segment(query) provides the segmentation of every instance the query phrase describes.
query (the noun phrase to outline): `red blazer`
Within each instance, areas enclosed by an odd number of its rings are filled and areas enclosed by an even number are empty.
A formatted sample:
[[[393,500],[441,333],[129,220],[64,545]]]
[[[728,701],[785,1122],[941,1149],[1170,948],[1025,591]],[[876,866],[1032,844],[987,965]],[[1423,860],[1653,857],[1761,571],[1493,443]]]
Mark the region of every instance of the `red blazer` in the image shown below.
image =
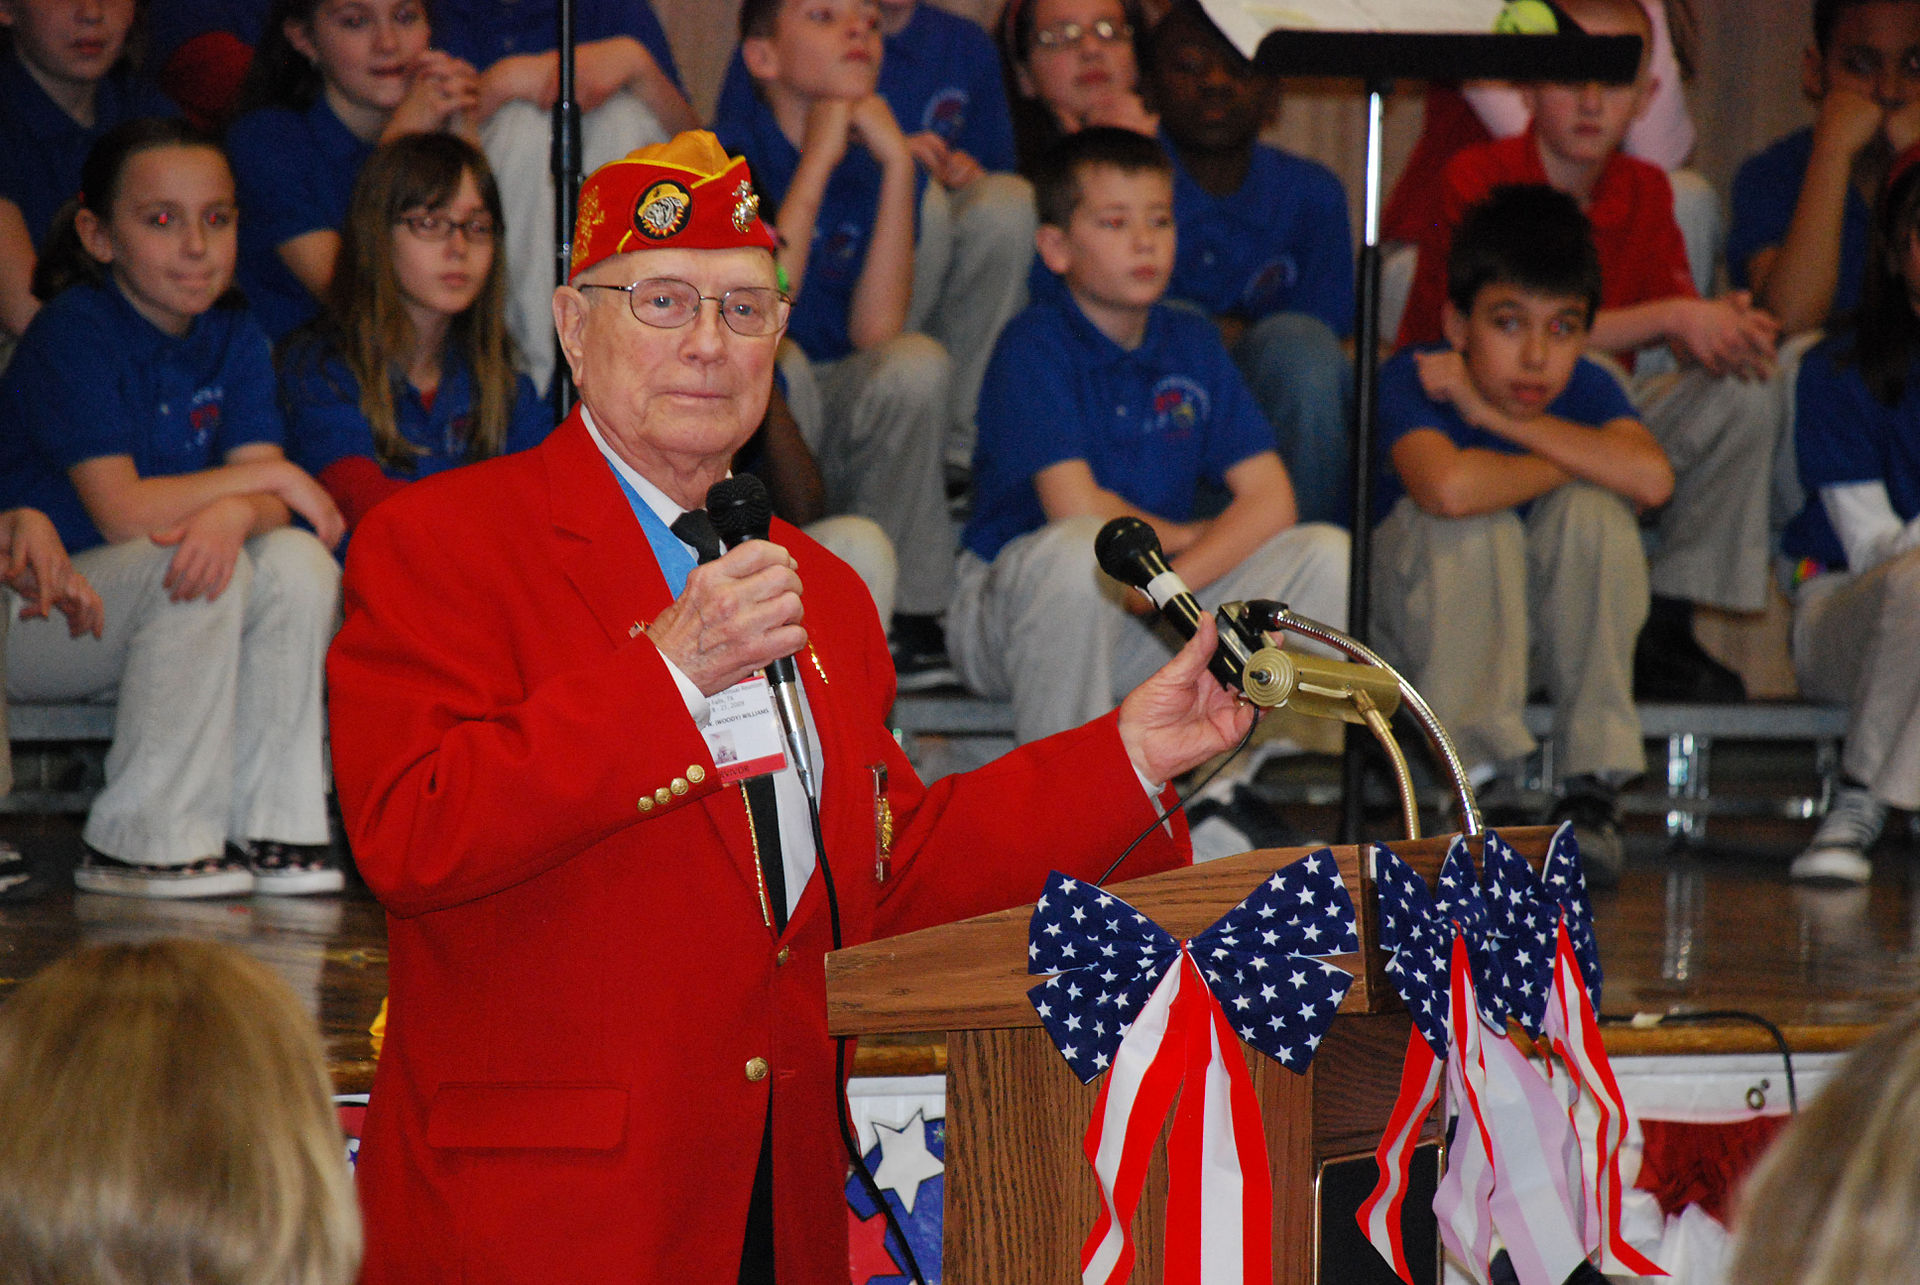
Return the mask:
[[[772,1102],[777,1258],[783,1283],[846,1282],[848,1257],[832,1044],[825,1030],[823,957],[831,945],[821,878],[814,879],[779,938],[763,912],[742,792],[718,785],[710,755],[658,653],[640,630],[671,598],[618,482],[575,416],[538,448],[426,479],[372,510],[356,531],[345,577],[345,622],[328,658],[332,743],[339,794],[359,867],[390,913],[390,1022],[358,1161],[370,1283],[734,1281],[757,1151]],[[869,595],[847,566],[784,524],[773,532],[800,564],[811,644],[799,663],[822,749],[822,825],[849,944],[1035,899],[1051,866],[1092,878],[1154,815],[1117,737],[1113,717],[1030,746],[975,772],[922,786],[884,726],[895,678]],[[876,879],[874,764],[886,764],[895,834],[889,878]],[[1122,876],[1170,867],[1187,859],[1179,820],[1138,849]]]

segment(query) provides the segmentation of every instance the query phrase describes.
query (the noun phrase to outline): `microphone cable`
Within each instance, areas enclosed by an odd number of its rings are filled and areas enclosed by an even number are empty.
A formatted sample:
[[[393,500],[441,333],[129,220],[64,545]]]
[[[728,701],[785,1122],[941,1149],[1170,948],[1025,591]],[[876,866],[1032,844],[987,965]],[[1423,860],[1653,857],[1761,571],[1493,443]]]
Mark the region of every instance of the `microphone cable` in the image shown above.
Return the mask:
[[[1254,720],[1235,746],[1203,777],[1175,800],[1173,804],[1156,816],[1094,882],[1102,886],[1145,839],[1202,790],[1226,767],[1244,752],[1265,715],[1265,710],[1255,707],[1256,711]]]

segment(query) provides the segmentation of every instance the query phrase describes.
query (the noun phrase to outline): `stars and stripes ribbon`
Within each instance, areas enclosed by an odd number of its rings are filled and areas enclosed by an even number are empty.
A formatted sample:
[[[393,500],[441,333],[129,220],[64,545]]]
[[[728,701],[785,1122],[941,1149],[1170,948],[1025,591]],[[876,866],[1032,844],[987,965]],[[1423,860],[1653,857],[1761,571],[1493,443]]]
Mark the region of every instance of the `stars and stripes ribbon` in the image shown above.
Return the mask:
[[[1353,978],[1321,956],[1359,951],[1353,907],[1330,851],[1322,850],[1276,872],[1213,926],[1182,944],[1108,890],[1053,873],[1030,923],[1029,970],[1048,979],[1028,992],[1044,1025],[1083,1084],[1106,1072],[1085,1139],[1085,1152],[1101,1186],[1102,1208],[1082,1250],[1082,1282],[1099,1285],[1125,1280],[1136,1257],[1130,1230],[1155,1141],[1171,1110],[1165,1279],[1189,1285],[1271,1279],[1271,1188],[1263,1125],[1245,1061],[1235,1046],[1237,1036],[1297,1072],[1305,1070]]]
[[[1625,1108],[1601,1044],[1595,1017],[1601,976],[1591,914],[1570,825],[1555,833],[1540,875],[1496,834],[1485,838],[1478,881],[1463,838],[1450,845],[1435,893],[1390,851],[1376,850],[1382,945],[1393,953],[1387,967],[1414,1020],[1398,1099],[1376,1155],[1381,1177],[1358,1217],[1365,1234],[1404,1280],[1412,1281],[1400,1237],[1400,1217],[1412,1148],[1445,1080],[1459,1114],[1444,1178],[1433,1202],[1443,1240],[1459,1263],[1485,1280],[1497,1233],[1523,1285],[1558,1285],[1604,1250],[1603,1263],[1644,1276],[1663,1273],[1627,1243],[1620,1231],[1620,1150],[1627,1131]],[[1566,1102],[1506,1036],[1509,1016],[1534,1035],[1570,1075]],[[1581,1130],[1575,1108],[1581,1093],[1592,1093],[1598,1124]],[[1584,1172],[1583,1155],[1596,1163],[1591,1181]]]

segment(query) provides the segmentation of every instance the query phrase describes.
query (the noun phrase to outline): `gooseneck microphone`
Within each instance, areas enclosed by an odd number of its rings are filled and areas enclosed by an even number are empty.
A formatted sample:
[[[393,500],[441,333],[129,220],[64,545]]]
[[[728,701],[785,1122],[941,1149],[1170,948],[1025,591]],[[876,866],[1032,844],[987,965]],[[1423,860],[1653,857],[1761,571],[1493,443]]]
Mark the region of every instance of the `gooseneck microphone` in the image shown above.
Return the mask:
[[[709,489],[705,505],[718,533],[730,548],[752,539],[767,540],[772,516],[772,502],[762,479],[752,474],[740,474],[724,478]],[[789,754],[809,798],[817,798],[815,773],[794,659],[787,655],[767,664],[766,672],[787,739]]]
[[[1168,566],[1157,534],[1147,522],[1131,515],[1111,519],[1099,532],[1093,545],[1098,564],[1109,577],[1143,591],[1183,638],[1192,639],[1204,611],[1179,575]],[[1244,676],[1248,659],[1262,644],[1246,635],[1237,624],[1221,618],[1218,644],[1208,667],[1221,684],[1233,692],[1244,691]]]

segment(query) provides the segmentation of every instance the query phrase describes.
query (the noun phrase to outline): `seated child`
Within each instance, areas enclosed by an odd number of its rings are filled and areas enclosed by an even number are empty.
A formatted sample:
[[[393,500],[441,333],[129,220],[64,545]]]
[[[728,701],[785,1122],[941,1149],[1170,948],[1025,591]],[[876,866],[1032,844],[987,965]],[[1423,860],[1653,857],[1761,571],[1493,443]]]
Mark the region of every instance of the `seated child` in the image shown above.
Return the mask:
[[[497,249],[502,230],[499,193],[484,157],[474,145],[450,134],[410,134],[383,146],[368,160],[353,191],[326,311],[316,327],[296,333],[281,359],[281,393],[290,457],[318,479],[340,507],[350,532],[369,507],[410,481],[470,462],[537,445],[552,427],[552,417],[524,375],[515,374],[504,326],[504,265]]]
[[[479,137],[500,186],[509,239],[503,246],[508,277],[507,325],[524,369],[544,397],[558,359],[551,310],[556,277],[551,111],[558,94],[557,0],[435,0],[431,6],[436,42],[479,70]],[[580,115],[582,176],[645,145],[662,142],[700,123],[688,100],[665,34],[648,0],[574,0],[575,99]]]
[[[155,897],[326,892],[342,887],[342,873],[329,862],[321,667],[338,608],[339,566],[326,551],[344,531],[338,509],[315,480],[284,458],[268,342],[245,308],[225,305],[237,253],[233,177],[217,145],[179,121],[147,118],[116,126],[88,154],[77,200],[60,216],[35,276],[45,304],[21,341],[0,391],[0,505],[30,504],[46,513],[106,605],[104,638],[73,638],[46,619],[12,623],[6,642],[7,695],[20,700],[65,701],[117,695],[115,737],[106,761],[106,784],[89,811],[75,883],[84,891]],[[298,513],[321,538],[289,525]]]
[[[1259,142],[1261,131],[1279,109],[1278,79],[1260,73],[1219,31],[1194,0],[1182,0],[1158,23],[1149,39],[1148,80],[1174,167],[1179,246],[1169,297],[1194,304],[1215,318],[1262,411],[1274,425],[1277,446],[1293,477],[1302,520],[1346,523],[1350,520],[1352,373],[1341,343],[1353,330],[1355,266],[1345,190],[1328,168]]]
[[[81,164],[93,144],[107,131],[128,118],[171,113],[168,100],[135,73],[126,49],[137,17],[133,0],[110,0],[86,9],[64,0],[10,0],[0,6],[0,340],[22,334],[40,305],[29,287],[33,271],[56,212],[78,189]]]
[[[1888,808],[1920,809],[1920,667],[1913,662],[1920,639],[1920,377],[1920,164],[1920,149],[1910,149],[1903,157],[1877,211],[1858,322],[1812,348],[1803,361],[1797,385],[1796,455],[1807,504],[1783,534],[1783,552],[1792,560],[1793,658],[1801,690],[1811,698],[1846,703],[1850,712],[1842,765],[1845,776],[1811,843],[1790,868],[1794,878],[1866,883],[1872,875],[1867,854],[1880,835]]]
[[[903,691],[952,681],[937,619],[952,589],[954,535],[946,504],[943,462],[951,425],[953,361],[947,349],[927,335],[909,331],[920,181],[914,153],[885,99],[876,92],[882,48],[877,9],[867,0],[746,0],[741,9],[741,54],[758,90],[747,116],[716,120],[715,132],[729,153],[745,155],[783,243],[778,259],[795,300],[781,357],[789,404],[822,468],[829,512],[862,514],[879,523],[892,543],[900,566],[891,636]]]
[[[993,44],[979,24],[919,0],[877,0],[883,45],[877,92],[888,103],[926,177],[919,212],[910,330],[924,331],[944,345],[954,360],[952,422],[945,453],[947,465],[963,469],[970,463],[979,383],[999,329],[1024,303],[1025,279],[1033,257],[1034,217],[1030,184],[1017,176],[1011,123]],[[735,121],[753,114],[755,89],[738,50],[727,69],[715,118]]]
[[[1639,376],[1628,387],[1641,418],[1666,452],[1677,474],[1673,497],[1657,516],[1657,542],[1650,562],[1651,608],[1634,659],[1636,697],[1649,701],[1735,701],[1746,695],[1740,677],[1707,654],[1693,637],[1692,620],[1696,602],[1733,612],[1760,612],[1769,600],[1770,504],[1776,449],[1783,436],[1787,408],[1782,383],[1773,376],[1777,323],[1742,291],[1708,301],[1695,291],[1666,176],[1656,167],[1621,153],[1621,141],[1649,94],[1647,13],[1636,0],[1564,0],[1561,7],[1592,34],[1641,36],[1644,54],[1638,79],[1628,86],[1535,84],[1526,87],[1533,118],[1528,133],[1460,152],[1446,168],[1443,221],[1423,241],[1399,340],[1402,345],[1440,340],[1448,241],[1464,211],[1502,183],[1547,184],[1574,197],[1589,218],[1601,262],[1602,296],[1587,342],[1631,368],[1635,350],[1658,343],[1669,346],[1684,368]]]
[[[1503,186],[1465,215],[1451,241],[1444,321],[1448,345],[1403,349],[1380,371],[1379,432],[1383,455],[1372,585],[1377,645],[1409,678],[1455,737],[1465,763],[1489,803],[1503,792],[1493,777],[1512,773],[1536,745],[1522,718],[1530,689],[1544,684],[1553,702],[1563,781],[1547,822],[1574,821],[1590,881],[1610,885],[1623,864],[1615,790],[1646,766],[1631,685],[1632,652],[1648,609],[1648,579],[1635,514],[1668,499],[1673,470],[1612,376],[1582,356],[1601,293],[1599,260],[1584,217],[1570,197],[1544,186]]]
[[[1329,525],[1296,523],[1292,485],[1263,418],[1210,322],[1190,310],[1161,306],[1176,255],[1172,172],[1155,140],[1132,131],[1096,125],[1065,138],[1036,171],[1039,255],[1065,284],[1009,323],[983,384],[974,512],[966,528],[949,622],[950,654],[970,689],[1012,702],[1018,739],[1034,740],[1102,714],[1168,658],[1169,635],[1148,625],[1146,600],[1100,574],[1093,557],[1094,535],[1112,517],[1130,513],[1152,523],[1172,564],[1206,605],[1257,597],[1282,599],[1305,615],[1344,627],[1349,548],[1346,533]],[[1224,487],[1233,498],[1218,518],[1195,518],[1195,491],[1203,479]]]
[[[8,1280],[167,1285],[195,1282],[273,1282],[277,1285],[350,1285],[357,1277],[362,1251],[361,1223],[321,1039],[313,1020],[274,970],[229,946],[178,939],[86,946],[29,978],[0,1007],[0,1231]]]
[[[1789,335],[1816,330],[1858,307],[1875,202],[1893,156],[1920,138],[1920,78],[1912,71],[1920,57],[1920,4],[1912,0],[1815,0],[1812,6],[1814,44],[1802,54],[1801,85],[1818,112],[1814,124],[1787,135],[1740,165],[1731,190],[1732,217],[1726,252],[1729,279],[1736,288],[1749,289]]]
[[[1092,125],[1118,126],[1154,136],[1160,121],[1141,96],[1139,70],[1150,23],[1139,0],[1008,0],[998,24],[1002,72],[1011,109],[1021,172],[1032,176],[1037,165],[1061,137]]]
[[[376,145],[418,131],[471,129],[478,85],[471,65],[429,47],[430,33],[422,0],[276,0],[243,90],[243,112],[227,136],[242,210],[239,282],[264,329],[276,341],[315,316],[333,278],[354,180]]]

